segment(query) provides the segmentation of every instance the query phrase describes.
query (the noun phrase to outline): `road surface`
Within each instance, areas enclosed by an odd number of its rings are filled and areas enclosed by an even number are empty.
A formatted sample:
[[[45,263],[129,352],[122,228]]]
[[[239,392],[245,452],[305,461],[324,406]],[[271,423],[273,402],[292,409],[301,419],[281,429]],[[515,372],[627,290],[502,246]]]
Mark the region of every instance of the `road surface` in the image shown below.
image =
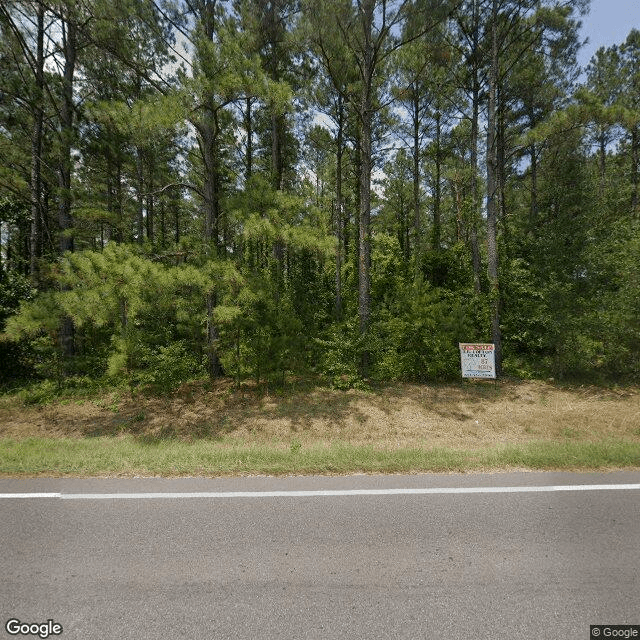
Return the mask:
[[[593,624],[640,624],[640,473],[627,471],[604,474],[535,473],[220,479],[0,479],[0,637],[39,637],[8,634],[6,621],[61,624],[63,640],[148,639],[380,639],[588,639]]]

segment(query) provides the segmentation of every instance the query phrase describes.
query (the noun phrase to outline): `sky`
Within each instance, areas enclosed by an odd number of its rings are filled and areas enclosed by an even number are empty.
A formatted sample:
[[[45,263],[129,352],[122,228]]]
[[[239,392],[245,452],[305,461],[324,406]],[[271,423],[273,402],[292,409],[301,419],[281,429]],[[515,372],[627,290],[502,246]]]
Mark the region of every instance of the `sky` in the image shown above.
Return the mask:
[[[588,38],[589,42],[583,47],[578,58],[579,64],[584,68],[599,47],[621,44],[633,27],[640,30],[640,0],[591,0],[591,8],[590,13],[582,18],[582,39]]]

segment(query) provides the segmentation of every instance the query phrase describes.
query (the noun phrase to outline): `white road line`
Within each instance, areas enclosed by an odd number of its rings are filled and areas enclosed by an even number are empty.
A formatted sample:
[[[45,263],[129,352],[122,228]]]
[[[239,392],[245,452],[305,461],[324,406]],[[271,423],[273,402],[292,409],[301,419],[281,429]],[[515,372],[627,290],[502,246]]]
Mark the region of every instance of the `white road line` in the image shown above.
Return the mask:
[[[61,498],[63,494],[59,493],[4,493],[0,495],[0,499],[10,499],[17,498],[21,499],[44,498]]]
[[[176,493],[168,492],[146,493],[78,493],[74,494],[56,493],[16,493],[0,494],[0,499],[59,498],[65,500],[108,500],[131,499],[180,499],[195,498],[218,499],[249,498],[270,498],[368,496],[403,495],[480,494],[568,492],[575,491],[599,491],[640,490],[640,484],[602,484],[598,485],[575,485],[466,487],[371,489],[336,490],[262,491],[230,492],[182,492]]]

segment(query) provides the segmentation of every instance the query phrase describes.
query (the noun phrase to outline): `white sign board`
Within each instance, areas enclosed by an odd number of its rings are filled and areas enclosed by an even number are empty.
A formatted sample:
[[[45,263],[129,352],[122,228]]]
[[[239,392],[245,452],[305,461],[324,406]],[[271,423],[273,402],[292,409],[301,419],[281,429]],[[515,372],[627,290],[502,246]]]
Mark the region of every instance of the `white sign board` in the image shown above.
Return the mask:
[[[462,378],[496,378],[495,367],[495,355],[494,344],[481,344],[459,343],[461,362]]]

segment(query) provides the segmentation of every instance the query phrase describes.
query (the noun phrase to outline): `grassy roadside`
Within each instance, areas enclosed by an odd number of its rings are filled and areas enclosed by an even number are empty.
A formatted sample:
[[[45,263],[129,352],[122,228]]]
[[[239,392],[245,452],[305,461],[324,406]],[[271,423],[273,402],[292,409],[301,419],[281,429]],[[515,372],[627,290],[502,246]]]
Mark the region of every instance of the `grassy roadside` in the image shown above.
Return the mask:
[[[16,395],[0,397],[0,476],[193,476],[448,472],[518,469],[553,470],[601,470],[619,468],[640,468],[640,389],[568,388],[540,382],[506,382],[496,387],[483,385],[390,385],[371,391],[337,391],[315,386],[268,393],[248,388],[237,390],[225,382],[213,388],[195,384],[160,397],[107,392],[83,398],[73,397],[37,404]]]
[[[225,447],[210,441],[191,443],[175,441],[142,442],[129,436],[119,439],[105,438],[91,439],[52,439],[32,438],[3,441],[0,450],[0,476],[180,476],[282,475],[491,471],[515,469],[550,470],[607,470],[617,468],[640,468],[640,443],[624,442],[535,442],[522,445],[507,445],[475,450],[443,448],[404,448],[389,450],[334,441],[330,446],[316,445],[304,448],[295,443],[288,448],[265,445],[253,445]]]

